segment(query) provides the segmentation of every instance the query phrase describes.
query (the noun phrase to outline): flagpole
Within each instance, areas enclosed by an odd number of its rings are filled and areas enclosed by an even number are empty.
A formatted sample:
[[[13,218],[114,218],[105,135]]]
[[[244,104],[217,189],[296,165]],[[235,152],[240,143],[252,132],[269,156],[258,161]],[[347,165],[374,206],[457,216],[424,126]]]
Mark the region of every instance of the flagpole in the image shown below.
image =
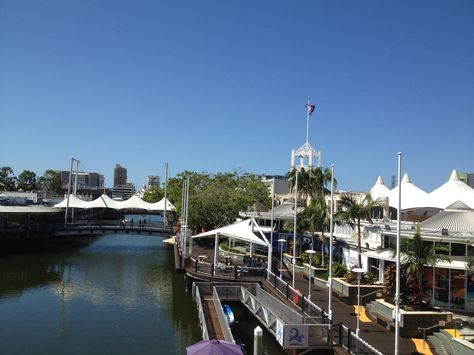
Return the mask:
[[[306,143],[310,142],[309,141],[309,123],[310,113],[311,107],[310,100],[308,100],[307,109],[307,122],[306,139]]]
[[[400,257],[401,247],[400,243],[401,215],[401,172],[402,154],[400,151],[398,154],[398,200],[397,223],[397,231],[396,260],[396,285],[395,300],[396,304],[395,315],[395,355],[399,355],[399,344],[400,310]]]

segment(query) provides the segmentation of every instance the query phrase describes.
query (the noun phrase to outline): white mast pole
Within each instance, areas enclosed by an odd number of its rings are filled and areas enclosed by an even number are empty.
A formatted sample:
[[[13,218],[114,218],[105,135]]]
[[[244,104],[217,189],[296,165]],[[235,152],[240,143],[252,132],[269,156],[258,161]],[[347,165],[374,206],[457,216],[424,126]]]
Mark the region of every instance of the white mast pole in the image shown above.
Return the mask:
[[[396,285],[395,300],[396,304],[395,315],[395,355],[399,355],[399,344],[400,310],[400,259],[401,247],[400,243],[401,215],[401,174],[402,154],[400,151],[398,154],[398,199],[397,222],[397,237],[396,256],[397,254],[396,263]]]
[[[80,161],[78,160],[73,159],[76,163],[75,179],[74,182],[74,195],[78,194],[77,193],[78,177],[78,173],[79,165]],[[74,208],[72,208],[71,219],[71,223],[74,223]]]
[[[69,206],[69,199],[71,190],[71,186],[72,174],[73,164],[74,158],[71,158],[70,172],[68,182],[68,186],[67,201],[65,215],[65,221],[64,223],[66,228],[67,222],[67,218]]]
[[[334,165],[333,163],[331,166],[331,193],[330,216],[330,238],[329,249],[330,247],[329,256],[329,264],[328,287],[328,305],[329,319],[332,320],[332,275],[333,253],[333,232],[334,224],[333,222],[334,216]]]
[[[295,274],[296,254],[296,244],[297,224],[297,203],[298,197],[297,199],[298,191],[298,169],[296,169],[295,193],[294,218],[294,223],[293,244],[293,248],[292,269],[292,286],[294,289],[295,285]]]
[[[187,176],[186,195],[187,200],[186,205],[186,236],[187,238],[188,226],[188,219],[189,201],[189,175]],[[189,254],[191,254],[192,250],[192,239],[190,235],[189,237]]]
[[[167,189],[168,171],[168,164],[169,163],[165,162],[165,188],[164,195],[165,201],[164,205],[163,224],[165,231],[166,229],[166,222],[167,202]]]
[[[273,234],[274,214],[274,200],[275,182],[275,178],[273,178],[272,183],[271,210],[271,225],[270,240],[270,244],[268,248],[267,270],[271,272],[272,270],[272,256],[273,238]]]

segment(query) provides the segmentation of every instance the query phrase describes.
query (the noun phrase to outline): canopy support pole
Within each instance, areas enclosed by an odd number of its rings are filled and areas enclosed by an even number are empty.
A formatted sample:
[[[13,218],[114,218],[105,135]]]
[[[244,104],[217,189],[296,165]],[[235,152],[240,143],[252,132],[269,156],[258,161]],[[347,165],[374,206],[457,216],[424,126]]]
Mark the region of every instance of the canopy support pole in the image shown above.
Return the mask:
[[[215,241],[214,258],[214,275],[217,270],[218,257],[219,239],[219,233],[216,233],[215,236]]]

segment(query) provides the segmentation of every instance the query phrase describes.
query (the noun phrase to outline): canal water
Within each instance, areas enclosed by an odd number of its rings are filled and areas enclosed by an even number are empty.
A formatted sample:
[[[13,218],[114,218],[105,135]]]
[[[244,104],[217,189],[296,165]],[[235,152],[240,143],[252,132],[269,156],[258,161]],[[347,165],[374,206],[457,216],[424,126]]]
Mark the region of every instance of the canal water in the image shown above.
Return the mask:
[[[116,234],[103,237],[84,248],[76,251],[27,254],[4,255],[0,257],[0,354],[185,354],[185,347],[201,340],[195,303],[190,294],[185,292],[183,275],[175,274],[173,268],[173,255],[169,248],[163,244],[161,237]]]

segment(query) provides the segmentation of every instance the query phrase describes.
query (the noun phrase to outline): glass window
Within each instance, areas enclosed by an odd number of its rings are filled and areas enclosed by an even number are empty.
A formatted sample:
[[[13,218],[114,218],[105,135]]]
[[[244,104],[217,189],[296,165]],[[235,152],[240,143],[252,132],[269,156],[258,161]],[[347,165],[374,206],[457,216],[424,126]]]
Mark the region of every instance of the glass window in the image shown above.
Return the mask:
[[[450,306],[449,305],[449,280],[448,276],[449,274],[449,270],[444,268],[436,268],[435,271],[435,304],[446,307]]]
[[[468,311],[474,311],[474,272],[468,272],[467,279],[467,288],[466,299],[465,310]]]
[[[440,242],[436,242],[438,243],[435,243],[435,252],[436,254],[445,255],[449,255],[449,243]]]
[[[451,255],[454,256],[465,256],[466,252],[466,245],[464,244],[455,243],[451,243]]]
[[[423,284],[424,295],[423,299],[428,302],[432,303],[433,287],[433,268],[431,267],[424,267]]]
[[[465,295],[465,270],[451,270],[451,308],[456,309],[464,309]]]

